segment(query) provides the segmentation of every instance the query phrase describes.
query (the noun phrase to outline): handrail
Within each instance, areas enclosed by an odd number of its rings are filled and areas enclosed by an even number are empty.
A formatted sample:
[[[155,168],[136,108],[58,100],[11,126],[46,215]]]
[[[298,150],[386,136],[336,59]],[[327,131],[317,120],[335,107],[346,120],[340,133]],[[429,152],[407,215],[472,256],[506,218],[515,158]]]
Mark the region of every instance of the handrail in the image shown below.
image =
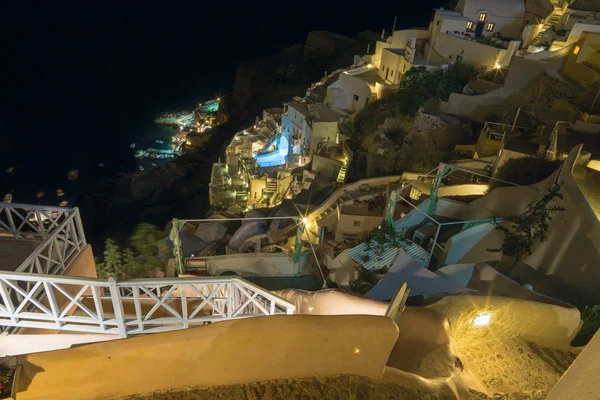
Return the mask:
[[[80,218],[79,211],[76,207],[73,212],[66,217],[22,263],[16,270],[16,272],[23,272],[27,271],[32,272],[54,274],[63,274],[74,258],[87,244]]]
[[[23,328],[33,328],[95,333],[119,334],[122,338],[128,335],[169,331],[212,322],[258,316],[265,316],[295,313],[295,305],[239,277],[209,277],[150,279],[140,279],[117,282],[114,278],[105,279],[70,277],[12,272],[0,272],[0,325],[12,330]]]

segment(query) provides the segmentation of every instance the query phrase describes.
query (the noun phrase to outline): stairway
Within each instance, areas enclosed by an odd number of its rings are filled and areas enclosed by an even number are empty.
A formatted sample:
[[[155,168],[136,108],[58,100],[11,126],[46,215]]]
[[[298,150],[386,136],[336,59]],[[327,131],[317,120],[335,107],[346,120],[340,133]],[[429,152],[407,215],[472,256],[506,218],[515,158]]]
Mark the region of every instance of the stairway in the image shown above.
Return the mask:
[[[346,173],[347,169],[345,164],[342,164],[342,165],[337,178],[337,183],[343,184],[345,181],[346,177]]]
[[[587,91],[583,97],[577,104],[578,108],[583,112],[591,114],[600,114],[600,95],[596,100],[596,97],[600,88],[593,84]],[[594,104],[594,99],[596,101]]]
[[[259,151],[258,149],[258,154],[262,154],[266,152],[272,146],[275,141],[279,138],[280,134],[277,130],[274,130],[267,138],[265,143],[266,143]]]
[[[540,43],[543,32],[551,28],[556,25],[563,15],[564,13],[561,7],[555,7],[553,12],[537,35],[530,44],[532,45],[536,45]]]

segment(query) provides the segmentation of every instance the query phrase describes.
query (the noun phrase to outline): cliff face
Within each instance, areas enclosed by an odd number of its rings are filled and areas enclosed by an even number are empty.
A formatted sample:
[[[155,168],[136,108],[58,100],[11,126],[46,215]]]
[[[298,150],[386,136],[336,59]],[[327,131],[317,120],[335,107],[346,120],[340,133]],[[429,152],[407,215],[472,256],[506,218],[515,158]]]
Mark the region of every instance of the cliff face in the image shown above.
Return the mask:
[[[305,44],[298,44],[282,49],[278,54],[262,57],[256,60],[238,64],[233,92],[233,112],[240,115],[249,116],[258,115],[262,109],[279,105],[283,102],[291,100],[295,96],[304,97],[307,87],[311,82],[319,80],[325,73],[351,65],[355,54],[366,52],[367,44],[372,42],[373,36],[368,34],[361,34],[356,39],[325,31],[313,31],[308,34]]]

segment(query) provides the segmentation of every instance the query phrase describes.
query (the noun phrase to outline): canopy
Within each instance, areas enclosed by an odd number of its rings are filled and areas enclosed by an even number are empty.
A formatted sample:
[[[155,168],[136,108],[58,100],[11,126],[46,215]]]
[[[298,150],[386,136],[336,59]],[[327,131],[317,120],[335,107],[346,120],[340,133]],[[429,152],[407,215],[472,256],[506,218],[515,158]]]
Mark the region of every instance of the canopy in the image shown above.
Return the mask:
[[[208,223],[200,223],[198,227],[195,232],[195,236],[199,238],[206,243],[211,242],[219,240],[223,238],[227,230],[225,226],[217,222],[210,222]]]

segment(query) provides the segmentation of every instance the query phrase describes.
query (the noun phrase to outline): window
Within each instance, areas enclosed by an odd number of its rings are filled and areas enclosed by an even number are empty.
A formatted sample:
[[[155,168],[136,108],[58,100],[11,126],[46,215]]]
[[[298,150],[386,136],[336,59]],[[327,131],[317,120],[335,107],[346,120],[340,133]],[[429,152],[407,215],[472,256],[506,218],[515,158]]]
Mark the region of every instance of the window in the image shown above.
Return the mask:
[[[353,226],[356,227],[361,227],[362,222],[360,221],[355,221],[357,220],[353,221]]]
[[[440,26],[438,25],[440,25],[440,21],[438,18],[436,25]]]
[[[494,31],[495,23],[488,23],[487,26],[487,32],[492,32]]]
[[[468,21],[466,25],[466,30],[469,31],[473,31],[474,23],[473,21]]]
[[[480,13],[479,17],[479,21],[481,22],[485,22],[487,18],[487,14],[485,13]]]
[[[359,100],[359,96],[358,95],[354,95],[353,98],[356,102],[357,101]]]
[[[390,77],[391,75],[392,79],[394,75],[394,72],[392,69]]]

